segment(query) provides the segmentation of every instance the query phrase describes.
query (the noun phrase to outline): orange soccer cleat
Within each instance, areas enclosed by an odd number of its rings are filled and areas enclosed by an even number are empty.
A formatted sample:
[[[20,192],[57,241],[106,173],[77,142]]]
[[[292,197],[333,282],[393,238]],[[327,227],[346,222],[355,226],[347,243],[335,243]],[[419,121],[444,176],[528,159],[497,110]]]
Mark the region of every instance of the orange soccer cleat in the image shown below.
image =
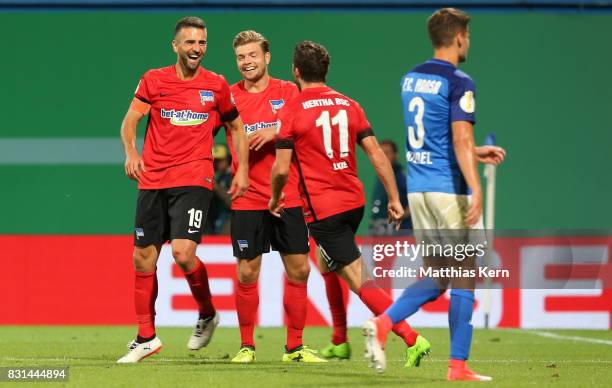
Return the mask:
[[[449,359],[449,366],[447,376],[447,381],[492,381],[492,377],[477,374],[468,368],[465,360],[461,360]]]

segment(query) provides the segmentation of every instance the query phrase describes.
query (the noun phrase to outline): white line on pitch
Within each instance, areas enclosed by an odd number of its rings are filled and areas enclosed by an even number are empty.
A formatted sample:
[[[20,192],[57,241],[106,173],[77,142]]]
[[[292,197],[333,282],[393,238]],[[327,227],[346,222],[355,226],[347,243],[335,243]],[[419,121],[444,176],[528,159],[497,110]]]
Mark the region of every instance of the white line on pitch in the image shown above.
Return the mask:
[[[567,363],[606,364],[612,364],[612,360],[552,360],[514,359],[503,359],[491,360],[471,359],[472,362],[485,363],[537,363]],[[29,362],[95,362],[103,364],[114,364],[115,360],[71,358],[34,358],[4,357],[0,357],[0,361]],[[218,359],[180,358],[152,358],[146,363],[190,363],[213,362],[217,363],[224,360]],[[448,358],[427,358],[425,362],[448,362]],[[403,362],[406,360],[400,359],[386,359],[390,362]],[[275,363],[274,359],[269,362]],[[352,360],[359,362],[362,360]]]
[[[546,338],[579,342],[598,344],[612,346],[612,341],[608,340],[593,338],[577,336],[573,336],[563,335],[545,331],[531,330],[514,330],[514,332],[518,332],[531,334]]]

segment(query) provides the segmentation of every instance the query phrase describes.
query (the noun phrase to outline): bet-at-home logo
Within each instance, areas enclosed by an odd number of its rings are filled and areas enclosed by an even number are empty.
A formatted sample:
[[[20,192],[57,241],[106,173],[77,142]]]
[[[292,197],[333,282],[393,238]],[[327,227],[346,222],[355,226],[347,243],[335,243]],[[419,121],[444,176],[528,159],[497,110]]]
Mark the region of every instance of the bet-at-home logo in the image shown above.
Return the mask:
[[[190,110],[182,110],[178,111],[173,109],[169,110],[161,109],[161,117],[166,119],[170,119],[170,124],[177,126],[187,126],[198,125],[203,123],[207,121],[208,117],[208,113],[194,112]]]

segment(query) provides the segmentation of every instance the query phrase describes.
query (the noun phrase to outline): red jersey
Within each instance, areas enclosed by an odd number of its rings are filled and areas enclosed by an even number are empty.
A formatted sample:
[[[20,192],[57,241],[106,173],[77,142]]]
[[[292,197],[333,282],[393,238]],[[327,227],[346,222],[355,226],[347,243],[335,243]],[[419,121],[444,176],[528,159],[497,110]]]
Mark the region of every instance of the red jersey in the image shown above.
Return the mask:
[[[268,86],[264,91],[257,93],[248,92],[244,87],[244,80],[232,85],[230,89],[244,126],[247,135],[261,129],[277,126],[277,118],[279,110],[285,103],[299,94],[297,86],[291,82],[270,78]],[[232,210],[267,210],[269,200],[271,196],[271,170],[275,160],[275,149],[274,142],[269,142],[257,151],[251,150],[249,154],[249,179],[250,185],[247,192],[243,196],[232,201]],[[289,208],[301,206],[302,202],[299,195],[298,182],[298,175],[296,167],[293,162],[285,189],[285,207]],[[234,173],[237,167],[237,160],[233,146],[231,134],[227,132],[228,143],[232,156],[232,166]]]
[[[364,206],[365,198],[362,184],[358,178],[355,151],[355,145],[365,137],[374,135],[363,110],[357,102],[328,87],[306,88],[300,95],[289,102],[279,113],[280,131],[277,140],[276,148],[293,148],[301,179],[304,215],[307,223],[321,220],[336,214]]]
[[[194,79],[186,81],[179,79],[174,66],[146,71],[141,79],[135,93],[136,98],[150,105],[149,118],[142,155],[146,171],[142,172],[138,189],[156,189],[185,186],[199,186],[212,189],[214,175],[212,151],[214,128],[220,124],[216,120],[231,121],[237,117],[238,113],[232,102],[228,84],[222,76],[202,68]]]

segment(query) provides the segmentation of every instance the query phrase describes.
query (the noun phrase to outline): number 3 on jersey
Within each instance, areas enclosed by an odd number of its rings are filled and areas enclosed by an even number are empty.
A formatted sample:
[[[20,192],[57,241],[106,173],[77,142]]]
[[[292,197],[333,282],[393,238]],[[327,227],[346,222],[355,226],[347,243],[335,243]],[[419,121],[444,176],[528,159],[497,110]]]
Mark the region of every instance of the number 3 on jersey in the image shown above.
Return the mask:
[[[414,118],[414,124],[417,126],[415,134],[415,128],[411,125],[408,126],[408,138],[411,148],[415,149],[419,149],[423,147],[425,139],[425,129],[423,123],[423,119],[425,107],[423,99],[420,97],[414,97],[410,102],[408,108],[409,112],[413,112],[416,110]]]
[[[344,158],[348,156],[349,152],[348,135],[348,118],[346,110],[339,110],[337,114],[330,120],[330,115],[329,111],[323,111],[315,122],[317,127],[322,127],[324,146],[327,156],[333,160],[334,154],[332,147],[332,125],[336,126],[337,124],[339,130],[340,158]]]

